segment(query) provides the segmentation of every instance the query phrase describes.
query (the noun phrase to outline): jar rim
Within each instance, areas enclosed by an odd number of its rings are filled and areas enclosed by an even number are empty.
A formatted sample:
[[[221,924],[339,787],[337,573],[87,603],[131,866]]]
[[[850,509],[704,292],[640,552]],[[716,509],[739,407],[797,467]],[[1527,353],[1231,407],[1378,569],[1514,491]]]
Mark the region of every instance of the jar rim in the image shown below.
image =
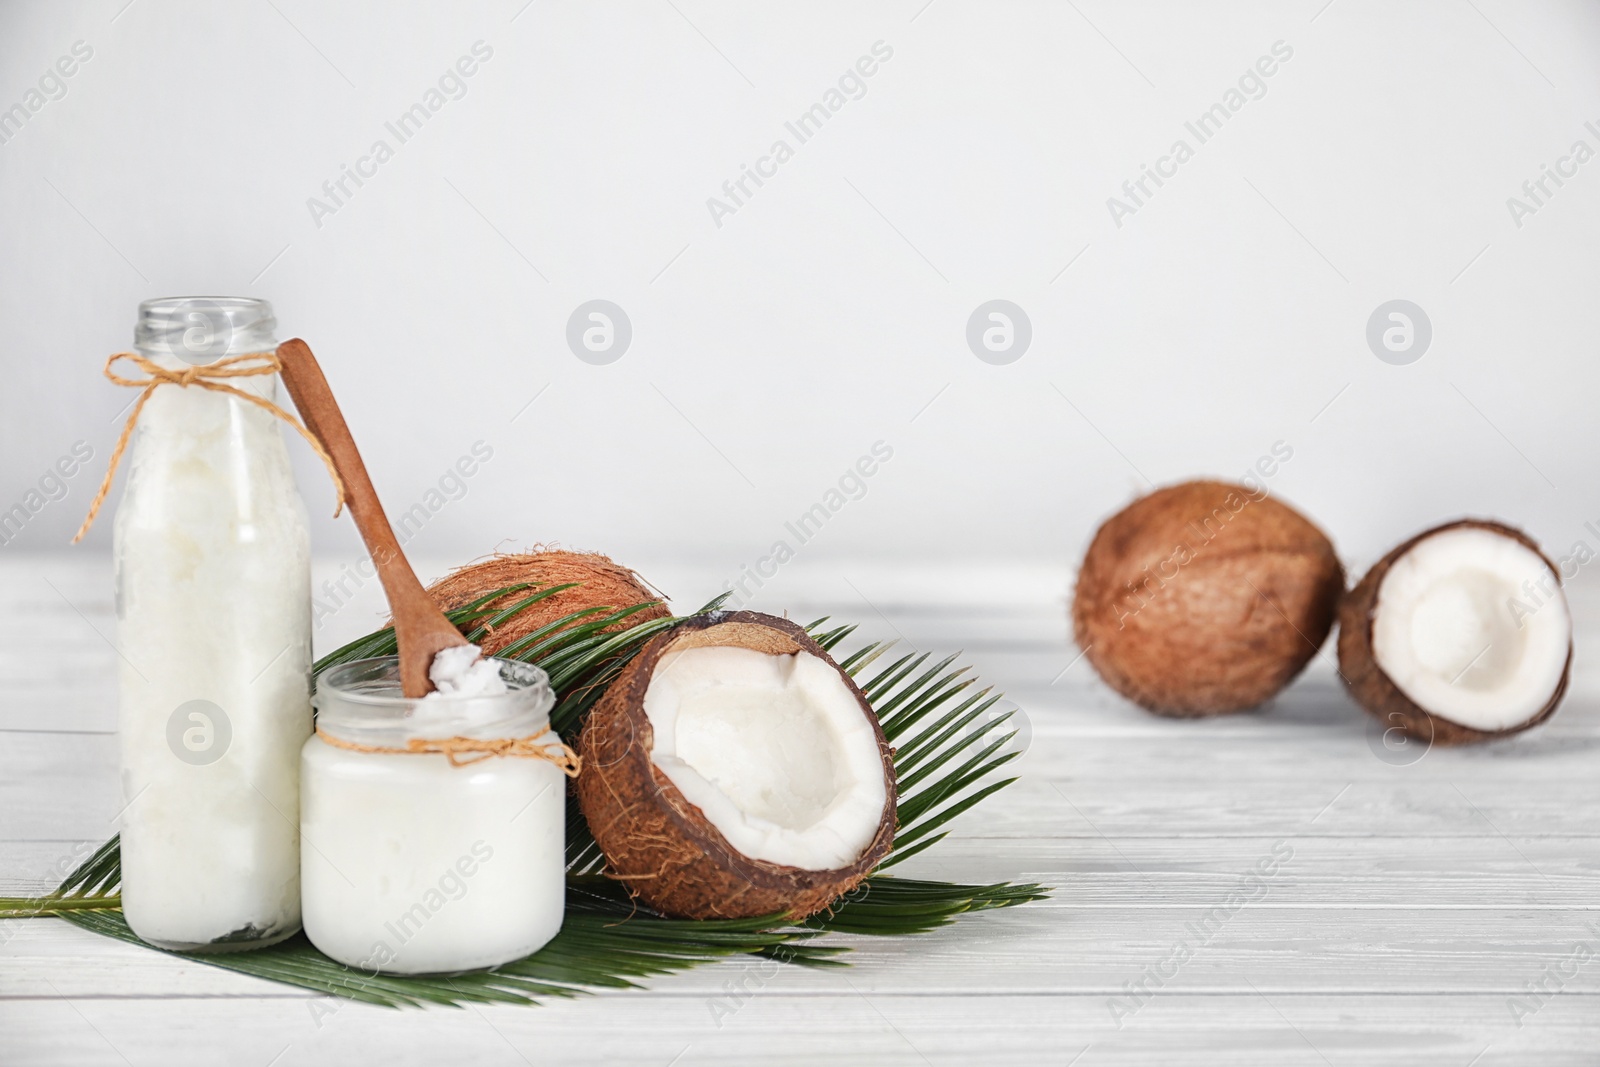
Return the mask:
[[[313,700],[318,728],[345,739],[377,744],[413,739],[459,736],[484,739],[528,736],[548,727],[555,696],[543,669],[520,661],[493,658],[507,687],[504,693],[472,696],[433,694],[424,698],[406,698],[400,688],[398,656],[357,659],[328,669],[319,675]]]

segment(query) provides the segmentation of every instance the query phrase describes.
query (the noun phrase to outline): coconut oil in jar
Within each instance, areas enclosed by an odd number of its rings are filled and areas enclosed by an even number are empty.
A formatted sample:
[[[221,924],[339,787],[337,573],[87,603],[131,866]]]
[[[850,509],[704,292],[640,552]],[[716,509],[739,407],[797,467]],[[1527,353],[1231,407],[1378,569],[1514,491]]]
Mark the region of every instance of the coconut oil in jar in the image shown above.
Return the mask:
[[[496,966],[535,952],[559,932],[564,911],[565,777],[560,766],[531,752],[560,749],[559,738],[547,731],[554,698],[544,672],[524,663],[491,659],[502,685],[485,686],[463,669],[448,680],[440,673],[440,660],[459,650],[446,650],[434,663],[433,678],[442,690],[416,700],[402,696],[395,657],[357,661],[327,670],[317,681],[317,734],[305,743],[302,755],[302,892],[305,932],[316,947],[340,963],[372,973],[444,973]],[[494,754],[495,742],[524,739],[520,753]]]
[[[122,900],[126,921],[142,939],[164,948],[197,951],[243,950],[278,942],[299,929],[298,752],[312,728],[310,703],[311,629],[310,562],[306,511],[294,485],[287,449],[273,415],[244,399],[191,384],[166,383],[152,392],[139,417],[125,493],[115,518],[114,549],[120,666],[121,840]],[[138,354],[170,371],[202,367],[229,356],[274,351],[275,320],[265,301],[237,298],[176,298],[142,303],[135,341]],[[275,374],[218,379],[241,391],[272,400]]]

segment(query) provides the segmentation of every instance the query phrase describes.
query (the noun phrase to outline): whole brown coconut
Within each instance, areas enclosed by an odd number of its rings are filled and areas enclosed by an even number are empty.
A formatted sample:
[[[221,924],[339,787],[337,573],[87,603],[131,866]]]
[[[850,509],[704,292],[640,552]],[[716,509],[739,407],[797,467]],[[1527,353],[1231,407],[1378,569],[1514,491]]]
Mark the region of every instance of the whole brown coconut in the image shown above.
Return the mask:
[[[1075,639],[1102,678],[1120,694],[1158,714],[1179,717],[1209,716],[1253,708],[1276,694],[1300,672],[1327,638],[1344,584],[1344,571],[1324,532],[1291,507],[1246,486],[1213,481],[1194,481],[1164,488],[1139,499],[1107,521],[1096,533],[1079,572],[1072,609]]]
[[[716,613],[691,618],[648,643],[608,688],[587,719],[578,743],[585,765],[575,784],[578,800],[589,827],[606,858],[607,872],[650,906],[668,915],[694,919],[743,918],[785,912],[797,920],[818,912],[863,881],[891,849],[897,809],[891,750],[864,695],[850,678],[802,628],[786,620],[754,612]],[[653,759],[654,729],[644,710],[645,693],[665,654],[693,648],[729,646],[750,649],[773,656],[806,652],[836,669],[870,723],[884,771],[886,796],[875,836],[854,861],[840,869],[804,869],[751,858],[735,849],[699,807],[689,802]]]
[[[634,572],[601,554],[538,549],[527,553],[500,554],[463,566],[427,588],[441,609],[448,611],[467,605],[500,588],[523,583],[542,588],[571,583],[582,583],[538,601],[485,635],[479,643],[485,654],[492,654],[523,637],[574,612],[593,607],[623,608],[643,603],[651,604],[608,629],[625,629],[644,621],[668,617],[670,613],[660,599]],[[509,594],[488,603],[490,607],[505,608],[530,595],[536,588]]]
[[[1559,707],[1569,683],[1572,655],[1570,622],[1564,598],[1560,593],[1561,572],[1532,539],[1516,528],[1488,520],[1464,519],[1429,529],[1402,543],[1382,558],[1342,600],[1339,611],[1338,651],[1341,677],[1355,701],[1389,729],[1396,729],[1427,744],[1458,745],[1505,738],[1545,722]],[[1531,552],[1549,573],[1545,592],[1554,591],[1551,606],[1567,623],[1564,657],[1558,655],[1559,675],[1545,692],[1539,694],[1535,710],[1520,721],[1499,729],[1480,729],[1451,720],[1439,709],[1427,710],[1409,697],[1383,669],[1374,650],[1374,631],[1384,582],[1399,561],[1441,536],[1463,531],[1479,531],[1510,540]],[[1513,578],[1503,599],[1521,608],[1545,607],[1537,591],[1518,589]],[[1491,650],[1486,645],[1475,660]],[[1464,680],[1458,675],[1451,684]],[[1516,620],[1514,608],[1509,613]]]

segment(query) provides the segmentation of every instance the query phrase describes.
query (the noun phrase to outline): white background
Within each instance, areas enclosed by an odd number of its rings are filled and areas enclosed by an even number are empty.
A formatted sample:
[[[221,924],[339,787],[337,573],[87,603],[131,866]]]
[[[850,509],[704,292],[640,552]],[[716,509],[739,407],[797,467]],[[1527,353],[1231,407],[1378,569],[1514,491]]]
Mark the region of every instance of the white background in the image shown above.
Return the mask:
[[[1113,696],[1069,647],[1063,601],[1095,525],[1150,483],[1241,473],[1281,441],[1294,452],[1268,485],[1324,525],[1354,569],[1422,527],[1467,513],[1523,524],[1559,557],[1579,538],[1600,550],[1600,471],[1593,453],[1600,160],[1591,160],[1518,228],[1505,202],[1600,123],[1600,4],[1527,0],[1005,3],[985,0],[757,4],[684,0],[355,6],[311,0],[0,2],[0,116],[81,40],[94,55],[0,150],[0,515],[81,439],[96,457],[0,551],[0,891],[39,891],[112,830],[118,795],[109,513],[84,546],[68,549],[132,396],[100,378],[105,355],[129,345],[139,300],[188,292],[260,295],[321,357],[392,513],[408,510],[480,439],[495,455],[406,545],[426,575],[489,550],[547,540],[613,552],[692,608],[757,561],[879,439],[895,454],[755,598],[763,608],[839,616],[933,656],[953,650],[1022,706],[1020,778],[906,867],[912,877],[1046,882],[1054,897],[915,939],[857,939],[849,971],[785,968],[726,1021],[710,1011],[752,972],[728,960],[621,995],[449,1013],[342,1008],[214,967],[192,967],[55,922],[12,922],[0,972],[0,1057],[60,1064],[369,1062],[601,1063],[1311,1063],[1390,1060],[1426,1065],[1591,1063],[1596,1042],[1595,967],[1572,973],[1575,946],[1594,943],[1594,773],[1600,676],[1581,653],[1600,616],[1600,563],[1576,576],[1579,657],[1566,707],[1546,727],[1488,747],[1400,749],[1340,692],[1329,648],[1268,712],[1195,722],[1145,715]],[[720,229],[705,204],[881,40],[894,56]],[[1294,55],[1146,204],[1117,228],[1105,204],[1281,40]],[[481,39],[494,55],[319,229],[306,204]],[[1277,841],[1295,852],[1265,901],[1242,912],[1124,1028],[1109,1006],[1152,972]],[[317,539],[319,601],[361,553],[314,457],[290,438]],[[619,361],[593,367],[567,349],[567,318],[593,298],[624,306],[635,336]],[[1417,363],[1390,366],[1367,347],[1368,316],[1394,298],[1424,307],[1435,338]],[[1025,308],[1034,341],[1014,364],[987,365],[966,346],[968,316],[992,298]],[[317,625],[319,652],[371,628],[383,605],[370,580]]]
[[[1592,453],[1600,161],[1591,161],[1518,228],[1506,201],[1600,122],[1600,6],[1578,3],[959,3],[671,3],[417,5],[112,1],[92,4],[0,3],[0,109],[12,106],[79,40],[94,55],[0,152],[0,507],[10,507],[80,438],[97,458],[1,552],[62,548],[82,517],[131,395],[99,377],[104,356],[129,344],[139,300],[193,292],[263,296],[320,355],[391,511],[405,510],[479,439],[495,456],[410,544],[413,554],[451,561],[542,540],[607,551],[644,571],[695,568],[700,587],[668,591],[697,602],[754,562],[878,440],[895,454],[809,545],[785,576],[845,561],[1047,565],[1066,577],[1099,521],[1145,487],[1203,474],[1237,476],[1281,440],[1294,450],[1270,488],[1318,520],[1357,568],[1422,526],[1467,513],[1520,523],[1560,555],[1600,516],[1600,471]],[[1294,54],[1150,201],[1116,226],[1106,200],[1161,154],[1279,40]],[[738,212],[715,223],[706,200],[757,158],[879,40],[894,55]],[[319,228],[306,202],[353,163],[478,40],[494,53],[425,127]],[[619,303],[633,321],[632,347],[607,367],[580,362],[564,341],[568,315],[595,297]],[[1433,321],[1432,347],[1408,367],[1381,363],[1364,339],[1371,311],[1395,297],[1417,302]],[[1032,319],[1032,347],[1005,367],[979,361],[964,339],[969,314],[994,297],[1015,301]],[[314,459],[292,442],[320,553],[354,559],[360,550]],[[79,551],[105,550],[112,525],[104,520]]]

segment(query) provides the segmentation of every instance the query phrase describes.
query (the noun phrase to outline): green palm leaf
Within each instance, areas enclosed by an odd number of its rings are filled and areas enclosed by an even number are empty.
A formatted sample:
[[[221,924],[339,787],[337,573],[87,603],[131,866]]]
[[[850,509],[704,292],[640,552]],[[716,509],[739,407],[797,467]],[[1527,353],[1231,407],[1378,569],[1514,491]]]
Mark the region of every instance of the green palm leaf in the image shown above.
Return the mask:
[[[120,863],[119,836],[115,836],[100,847],[65,879],[52,893],[40,898],[0,898],[0,919],[23,918],[52,915],[64,916],[71,912],[120,910]]]
[[[814,941],[829,932],[891,936],[922,933],[952,922],[962,914],[1042,899],[1046,891],[1034,884],[964,885],[875,874],[827,910],[798,925],[779,915],[742,920],[691,921],[666,918],[637,903],[619,884],[603,876],[604,860],[573,800],[568,799],[567,908],[561,932],[539,952],[494,969],[451,976],[392,977],[345,967],[323,955],[301,934],[265,950],[223,955],[180,955],[209,965],[364,1002],[390,1006],[534,1001],[541,997],[567,997],[602,989],[635,987],[643,980],[729,956],[756,955],[805,966],[839,966],[844,947]],[[939,828],[1015,779],[992,776],[1018,753],[1006,751],[1008,715],[989,716],[1000,697],[987,688],[962,698],[976,682],[950,656],[925,669],[928,654],[904,656],[867,678],[864,674],[891,646],[871,642],[839,660],[866,693],[896,751],[895,765],[900,791],[895,848],[879,871],[927,849],[946,835]],[[614,633],[606,629],[651,605],[622,609],[592,608],[570,614],[526,635],[496,654],[533,663],[547,671],[558,696],[551,723],[570,742],[595,701],[645,643],[682,619],[653,619]],[[114,837],[77,868],[51,895],[30,899],[0,898],[0,919],[53,915],[108,937],[143,945],[120,915],[120,840]],[[510,585],[448,614],[472,640],[572,584],[540,588]],[[395,654],[394,632],[388,627],[351,642],[316,662],[315,672],[356,659]],[[806,628],[830,652],[854,632],[854,625],[827,626],[826,617]],[[508,595],[533,590],[504,609],[486,606]],[[721,609],[721,596],[695,614]]]

